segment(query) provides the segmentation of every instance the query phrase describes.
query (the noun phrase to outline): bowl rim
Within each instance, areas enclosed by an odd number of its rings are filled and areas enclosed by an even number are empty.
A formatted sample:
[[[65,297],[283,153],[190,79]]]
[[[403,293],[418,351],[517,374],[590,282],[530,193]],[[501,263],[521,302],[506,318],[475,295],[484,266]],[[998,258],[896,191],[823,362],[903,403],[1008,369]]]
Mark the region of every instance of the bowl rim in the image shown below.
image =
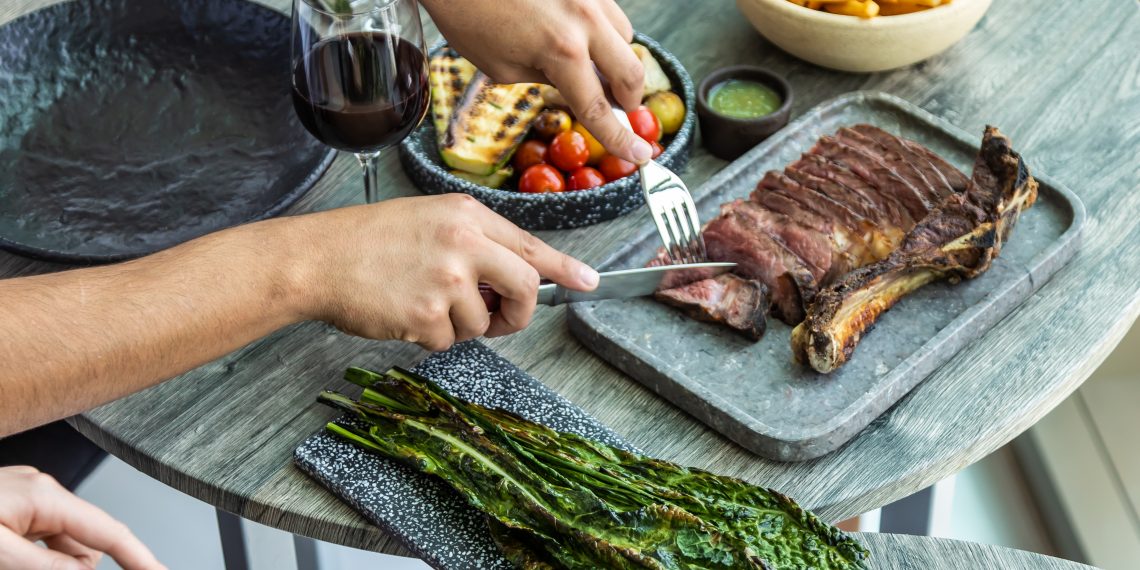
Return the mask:
[[[794,102],[794,94],[791,85],[784,76],[764,67],[752,65],[732,65],[715,69],[707,74],[696,87],[696,97],[698,105],[698,110],[705,110],[721,119],[746,125],[760,125],[772,122],[778,122],[783,116],[786,123],[786,116]],[[761,76],[770,81],[769,86],[776,86],[782,97],[781,105],[775,110],[763,116],[752,118],[733,117],[716,111],[708,100],[708,95],[714,86],[728,80],[753,77]]]
[[[974,4],[989,3],[989,0],[954,0],[950,4],[938,6],[934,9],[905,14],[867,18],[832,13],[821,10],[810,9],[787,0],[737,0],[738,4],[743,3],[764,4],[788,14],[793,17],[800,17],[830,25],[834,24],[892,29],[906,27],[936,18],[945,17],[946,14],[959,12]]]
[[[686,151],[685,147],[690,147],[695,144],[695,138],[697,110],[697,87],[688,71],[672,52],[667,50],[651,36],[638,30],[633,31],[633,42],[642,44],[657,56],[674,60],[670,67],[681,81],[681,85],[674,85],[672,91],[680,96],[686,103],[686,111],[681,130],[688,128],[687,138],[679,147],[676,135],[664,149],[662,155],[655,159],[659,161],[666,156],[671,160]],[[636,180],[633,176],[607,182],[597,187],[581,190],[546,193],[524,193],[515,189],[493,188],[475,183],[454,175],[446,165],[441,163],[437,165],[445,179],[457,184],[461,187],[468,186],[475,190],[488,193],[492,197],[500,197],[508,200],[541,203],[573,199],[578,200],[596,197],[608,199],[607,195],[625,191],[624,186]],[[428,48],[428,58],[439,50],[447,48],[450,44],[444,37]],[[416,137],[423,124],[412,131],[406,140]],[[691,103],[685,91],[686,80],[691,91]],[[404,149],[406,141],[402,141],[397,147]],[[665,62],[658,61],[664,66]],[[668,68],[665,73],[670,74]]]

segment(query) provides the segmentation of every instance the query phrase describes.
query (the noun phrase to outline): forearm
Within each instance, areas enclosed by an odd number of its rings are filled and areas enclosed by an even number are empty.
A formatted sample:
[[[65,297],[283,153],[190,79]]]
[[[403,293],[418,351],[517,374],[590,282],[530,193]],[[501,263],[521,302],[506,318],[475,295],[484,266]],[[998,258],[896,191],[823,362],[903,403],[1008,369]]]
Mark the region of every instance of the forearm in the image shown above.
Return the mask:
[[[214,234],[149,257],[117,265],[0,281],[0,386],[0,437],[60,418],[135,392],[230,352],[273,331],[303,318],[298,292],[302,269],[290,256],[291,245],[283,240],[303,239],[278,230],[286,220],[274,220]]]

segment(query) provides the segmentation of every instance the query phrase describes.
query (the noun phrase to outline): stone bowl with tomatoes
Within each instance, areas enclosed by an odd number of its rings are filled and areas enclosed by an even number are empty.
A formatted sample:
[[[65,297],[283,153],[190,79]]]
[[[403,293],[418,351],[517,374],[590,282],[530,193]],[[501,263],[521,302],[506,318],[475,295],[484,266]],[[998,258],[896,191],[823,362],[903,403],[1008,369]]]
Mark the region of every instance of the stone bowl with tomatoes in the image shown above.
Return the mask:
[[[608,154],[563,106],[548,103],[537,91],[508,85],[494,93],[477,93],[481,74],[441,43],[431,50],[432,86],[432,115],[400,144],[400,161],[412,181],[422,191],[433,194],[460,192],[469,194],[519,226],[531,230],[567,229],[591,225],[622,216],[642,206],[644,201],[636,166]],[[635,132],[655,144],[656,162],[677,172],[688,162],[693,144],[696,118],[695,88],[689,75],[678,60],[648,36],[635,32],[634,43],[644,47],[638,57],[651,57],[655,63],[647,63],[647,83],[657,83],[657,90],[647,95],[640,108],[629,113]],[[457,121],[466,108],[476,103],[492,105],[476,114],[486,123],[488,111],[507,109],[503,122],[486,125]],[[508,151],[495,145],[505,130],[515,143]],[[497,125],[510,125],[525,122],[525,133],[502,128],[488,137]],[[472,148],[468,141],[489,141],[485,148]],[[462,94],[447,90],[465,83]],[[542,103],[527,110],[531,97]],[[661,88],[667,79],[668,89]]]

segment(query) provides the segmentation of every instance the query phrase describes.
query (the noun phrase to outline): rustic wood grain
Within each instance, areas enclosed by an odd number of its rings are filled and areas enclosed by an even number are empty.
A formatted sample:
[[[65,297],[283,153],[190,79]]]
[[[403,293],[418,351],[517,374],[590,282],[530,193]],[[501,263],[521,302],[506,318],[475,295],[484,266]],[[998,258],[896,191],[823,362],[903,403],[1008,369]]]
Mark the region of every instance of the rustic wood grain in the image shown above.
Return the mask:
[[[999,1],[965,40],[941,56],[908,69],[868,75],[837,73],[797,61],[760,38],[727,0],[702,2],[697,13],[688,1],[623,0],[635,27],[654,37],[679,57],[697,81],[718,66],[742,63],[762,65],[785,75],[796,91],[795,115],[834,95],[857,89],[881,90],[903,97],[974,133],[990,122],[1008,132],[1033,167],[1049,173],[1081,195],[1090,213],[1083,248],[1072,263],[1002,323],[961,352],[843,449],[816,460],[791,465],[763,460],[727,440],[627,378],[578,344],[565,330],[563,309],[542,308],[530,330],[487,344],[653,455],[743,478],[783,490],[831,521],[872,509],[920,489],[980,459],[1028,428],[1079,386],[1114,347],[1140,312],[1140,180],[1135,159],[1140,140],[1140,16],[1136,4],[1099,0],[1046,10],[1032,0]],[[348,338],[316,323],[287,329],[163,385],[73,419],[83,433],[140,470],[184,492],[258,522],[332,542],[393,553],[404,551],[292,467],[289,452],[333,414],[312,402],[319,388],[335,384],[345,365],[411,364],[423,354],[414,347]],[[649,220],[640,213],[590,228],[539,234],[550,243],[589,262],[598,262]],[[344,155],[293,211],[319,210],[362,201],[361,179],[351,158]],[[416,195],[391,151],[382,158],[385,196]],[[682,177],[693,189],[726,164],[699,149]],[[60,269],[0,253],[0,276],[16,276]],[[52,2],[48,0],[7,0],[0,5],[0,22]],[[871,536],[918,557],[931,544]],[[995,556],[988,547],[969,547],[976,556]],[[265,2],[287,10],[287,0]],[[998,563],[962,567],[1008,567]]]
[[[857,538],[863,542],[871,552],[870,567],[874,570],[947,570],[970,569],[1034,570],[1070,570],[1091,569],[1092,567],[1066,560],[1008,548],[947,539],[893,534],[857,533]]]

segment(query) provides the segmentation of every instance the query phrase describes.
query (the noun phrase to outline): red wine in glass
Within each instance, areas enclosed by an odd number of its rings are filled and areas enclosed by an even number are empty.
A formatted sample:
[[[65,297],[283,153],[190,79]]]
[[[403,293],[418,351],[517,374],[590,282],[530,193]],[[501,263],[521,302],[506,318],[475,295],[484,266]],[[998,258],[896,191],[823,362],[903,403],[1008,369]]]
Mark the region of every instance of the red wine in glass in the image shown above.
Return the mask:
[[[310,134],[331,147],[356,154],[364,170],[367,202],[377,201],[376,161],[380,151],[398,143],[419,125],[426,114],[430,99],[427,61],[423,47],[422,32],[415,0],[369,0],[350,3],[332,2],[340,11],[330,10],[322,0],[294,0],[294,52],[292,97],[297,115]]]
[[[322,142],[339,150],[357,153],[375,152],[398,143],[417,126],[425,114],[429,100],[427,75],[423,67],[424,54],[408,41],[382,33],[360,33],[327,39],[318,43],[294,69],[293,100],[298,116],[305,127]]]

